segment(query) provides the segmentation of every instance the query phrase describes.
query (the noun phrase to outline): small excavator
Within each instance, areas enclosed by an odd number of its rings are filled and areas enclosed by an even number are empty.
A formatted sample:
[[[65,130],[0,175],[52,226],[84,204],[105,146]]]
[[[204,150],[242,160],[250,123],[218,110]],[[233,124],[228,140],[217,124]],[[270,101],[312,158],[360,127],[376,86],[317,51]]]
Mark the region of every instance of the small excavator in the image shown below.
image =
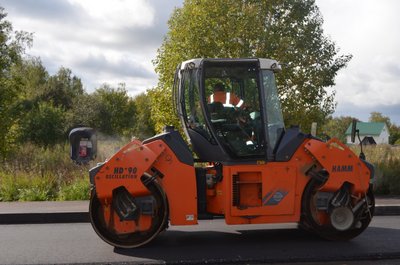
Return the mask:
[[[298,223],[300,227],[329,240],[351,240],[367,228],[373,216],[375,203],[372,188],[375,168],[363,158],[359,158],[345,145],[335,138],[325,141],[300,131],[298,127],[285,128],[274,75],[282,70],[280,64],[275,60],[259,58],[241,59],[194,59],[183,62],[178,66],[175,74],[172,100],[182,125],[185,136],[169,125],[164,132],[143,141],[133,140],[104,162],[89,171],[91,185],[90,218],[93,228],[102,239],[113,246],[123,248],[135,248],[150,242],[170,225],[197,225],[199,220],[223,218],[227,225],[283,223]],[[214,95],[216,86],[226,94],[224,100]],[[241,102],[231,103],[231,98],[238,98]],[[353,128],[353,139],[357,128]]]

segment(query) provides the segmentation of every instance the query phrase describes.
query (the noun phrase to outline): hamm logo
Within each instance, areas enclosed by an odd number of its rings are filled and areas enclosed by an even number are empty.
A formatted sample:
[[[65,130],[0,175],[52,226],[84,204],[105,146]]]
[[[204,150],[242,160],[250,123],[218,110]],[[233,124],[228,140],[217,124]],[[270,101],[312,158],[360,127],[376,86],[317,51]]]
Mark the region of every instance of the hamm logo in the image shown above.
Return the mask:
[[[332,168],[332,172],[353,172],[353,166],[351,165],[333,165]]]

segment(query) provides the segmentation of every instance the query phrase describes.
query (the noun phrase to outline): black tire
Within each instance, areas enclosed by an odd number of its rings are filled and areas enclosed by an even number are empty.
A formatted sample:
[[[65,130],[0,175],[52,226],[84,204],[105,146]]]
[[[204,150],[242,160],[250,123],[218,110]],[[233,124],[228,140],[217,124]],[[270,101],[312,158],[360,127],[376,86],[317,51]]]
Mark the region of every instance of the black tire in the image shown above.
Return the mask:
[[[302,201],[302,211],[300,224],[299,226],[305,230],[312,232],[325,239],[335,241],[345,241],[350,240],[362,233],[366,229],[370,223],[374,214],[375,201],[374,196],[372,191],[372,187],[370,187],[367,193],[368,204],[369,206],[369,211],[362,211],[360,215],[357,220],[362,224],[358,227],[353,227],[348,230],[344,231],[339,231],[334,228],[331,224],[322,225],[317,222],[314,217],[317,210],[314,204],[314,197],[316,194],[321,183],[315,179],[311,179],[307,185],[304,191]]]
[[[97,234],[106,242],[114,247],[125,248],[135,248],[146,244],[153,240],[159,233],[167,228],[168,224],[168,206],[166,196],[161,186],[155,180],[146,185],[157,204],[157,212],[152,221],[150,229],[133,233],[120,235],[109,230],[104,219],[103,210],[95,192],[92,192],[89,209],[90,219],[92,226]],[[150,176],[146,174],[143,178],[150,178]]]

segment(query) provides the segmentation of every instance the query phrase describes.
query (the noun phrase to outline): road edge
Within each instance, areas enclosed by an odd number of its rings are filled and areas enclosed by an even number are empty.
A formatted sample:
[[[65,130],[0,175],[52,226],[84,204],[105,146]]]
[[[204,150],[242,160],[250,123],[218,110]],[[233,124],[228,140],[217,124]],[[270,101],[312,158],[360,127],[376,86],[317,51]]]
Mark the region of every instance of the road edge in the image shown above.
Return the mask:
[[[60,212],[38,213],[0,213],[0,225],[15,224],[38,224],[61,223],[86,223],[90,222],[89,213],[85,211],[86,212]],[[375,207],[375,216],[389,216],[400,215],[400,205],[381,205]]]

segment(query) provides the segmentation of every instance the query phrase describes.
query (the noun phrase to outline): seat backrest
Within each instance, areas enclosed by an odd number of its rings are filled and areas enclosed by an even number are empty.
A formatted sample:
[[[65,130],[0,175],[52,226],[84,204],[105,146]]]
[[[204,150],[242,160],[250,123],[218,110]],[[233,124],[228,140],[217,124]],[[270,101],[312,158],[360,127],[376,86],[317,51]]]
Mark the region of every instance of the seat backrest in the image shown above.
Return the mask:
[[[211,115],[211,119],[214,120],[218,119],[222,119],[226,118],[226,117],[223,104],[220,102],[214,102],[208,104],[208,108]]]
[[[220,102],[212,102],[214,103],[209,103],[208,106],[209,111],[211,114],[216,113],[222,113],[224,108],[223,104]]]

